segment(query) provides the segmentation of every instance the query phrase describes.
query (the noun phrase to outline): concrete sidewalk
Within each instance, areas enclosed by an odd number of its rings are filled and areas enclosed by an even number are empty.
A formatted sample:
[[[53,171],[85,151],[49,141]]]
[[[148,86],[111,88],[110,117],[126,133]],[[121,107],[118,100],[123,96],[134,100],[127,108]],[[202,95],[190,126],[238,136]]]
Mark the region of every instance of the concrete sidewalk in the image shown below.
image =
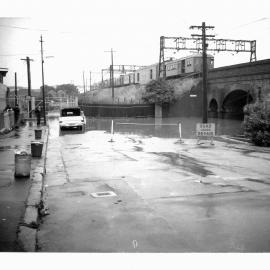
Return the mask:
[[[4,252],[21,251],[24,249],[22,243],[18,246],[17,235],[20,223],[24,225],[24,227],[28,227],[27,221],[25,220],[26,200],[33,184],[33,180],[36,174],[37,169],[43,172],[41,168],[44,168],[46,145],[46,143],[43,148],[42,158],[32,158],[31,163],[31,170],[30,177],[21,178],[17,178],[14,176],[15,168],[15,151],[20,150],[25,150],[29,153],[31,153],[31,141],[35,141],[35,135],[34,130],[37,128],[35,123],[27,122],[26,125],[22,126],[15,130],[14,130],[7,134],[0,136],[0,251]],[[48,127],[41,127],[43,131],[42,141],[47,141],[48,133]]]

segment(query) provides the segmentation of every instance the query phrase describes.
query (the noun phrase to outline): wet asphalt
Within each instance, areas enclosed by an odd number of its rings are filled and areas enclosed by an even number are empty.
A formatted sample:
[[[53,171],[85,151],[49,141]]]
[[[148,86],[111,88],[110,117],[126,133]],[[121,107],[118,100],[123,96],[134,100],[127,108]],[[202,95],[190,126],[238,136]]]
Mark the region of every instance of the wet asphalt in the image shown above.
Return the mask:
[[[260,148],[246,144],[216,141],[214,147],[208,143],[197,145],[195,139],[184,139],[184,143],[180,144],[177,138],[165,138],[137,134],[139,132],[115,133],[111,142],[111,134],[104,130],[86,130],[86,132],[67,131],[59,134],[58,119],[50,119],[50,133],[47,156],[47,173],[45,177],[46,199],[50,214],[43,219],[38,234],[38,244],[40,252],[270,252],[270,173],[269,169],[270,149]],[[95,197],[99,191],[103,196]]]

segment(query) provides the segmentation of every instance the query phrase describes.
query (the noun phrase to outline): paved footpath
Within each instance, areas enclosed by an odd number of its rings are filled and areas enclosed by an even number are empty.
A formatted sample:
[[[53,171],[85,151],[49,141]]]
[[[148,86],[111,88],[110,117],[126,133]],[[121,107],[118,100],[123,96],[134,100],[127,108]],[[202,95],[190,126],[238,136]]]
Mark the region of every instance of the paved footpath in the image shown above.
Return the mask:
[[[44,217],[37,235],[39,251],[44,252],[246,252],[270,252],[270,173],[269,169],[270,149],[232,142],[216,142],[215,146],[205,145],[196,145],[196,140],[185,140],[184,144],[176,143],[176,139],[169,139],[123,134],[115,134],[113,143],[108,142],[111,136],[103,131],[90,131],[83,133],[58,135],[58,126],[51,123],[47,157],[47,172],[45,177],[46,197],[50,214]],[[101,197],[95,196],[98,191]]]
[[[37,128],[35,123],[27,122],[25,126],[22,126],[16,130],[14,130],[7,134],[0,137],[0,251],[5,252],[20,251],[24,249],[17,243],[17,235],[19,224],[24,222],[24,218],[26,206],[26,202],[32,183],[34,172],[41,160],[37,158],[32,158],[31,165],[31,172],[30,177],[22,178],[14,178],[15,166],[15,156],[14,152],[18,150],[25,150],[29,153],[31,153],[31,141],[35,140],[34,130]],[[44,133],[45,127],[42,127]]]

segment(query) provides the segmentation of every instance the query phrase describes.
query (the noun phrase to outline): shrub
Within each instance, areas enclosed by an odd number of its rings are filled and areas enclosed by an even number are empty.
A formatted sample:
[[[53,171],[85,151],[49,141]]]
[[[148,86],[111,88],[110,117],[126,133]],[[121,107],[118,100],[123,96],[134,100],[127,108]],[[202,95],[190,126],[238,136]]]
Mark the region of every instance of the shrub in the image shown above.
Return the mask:
[[[168,84],[168,82],[164,80],[151,80],[146,86],[145,92],[142,96],[142,100],[147,103],[153,104],[157,104],[172,103],[176,100],[174,92],[174,88]]]
[[[270,146],[270,111],[267,107],[265,103],[259,102],[258,102],[254,104],[249,104],[245,106],[244,110],[245,116],[243,124],[244,129],[244,133],[246,137],[250,138],[252,142],[256,145],[261,146]]]

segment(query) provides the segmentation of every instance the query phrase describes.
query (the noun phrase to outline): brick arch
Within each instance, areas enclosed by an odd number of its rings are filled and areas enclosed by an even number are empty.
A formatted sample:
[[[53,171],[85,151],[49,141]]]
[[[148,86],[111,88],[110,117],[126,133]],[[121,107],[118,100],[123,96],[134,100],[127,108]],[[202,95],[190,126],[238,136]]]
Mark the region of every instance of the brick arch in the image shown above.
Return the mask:
[[[241,118],[243,117],[243,109],[246,104],[254,101],[254,97],[251,95],[250,90],[246,91],[242,89],[236,89],[226,94],[222,102],[221,110],[223,113],[227,113],[233,116],[234,115]]]

